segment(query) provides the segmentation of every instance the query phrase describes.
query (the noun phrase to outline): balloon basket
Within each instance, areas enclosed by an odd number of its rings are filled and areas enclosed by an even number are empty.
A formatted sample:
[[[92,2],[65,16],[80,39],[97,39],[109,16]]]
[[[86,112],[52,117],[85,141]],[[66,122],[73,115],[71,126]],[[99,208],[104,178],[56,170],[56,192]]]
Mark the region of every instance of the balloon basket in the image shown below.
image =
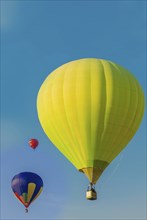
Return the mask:
[[[86,199],[89,200],[96,200],[97,198],[97,191],[96,193],[95,188],[93,184],[94,183],[90,183],[87,190],[86,195]]]
[[[89,200],[96,200],[97,198],[97,194],[95,190],[95,192],[92,190],[88,190],[86,193],[86,199]]]
[[[28,209],[26,207],[25,212],[26,213],[28,213]]]

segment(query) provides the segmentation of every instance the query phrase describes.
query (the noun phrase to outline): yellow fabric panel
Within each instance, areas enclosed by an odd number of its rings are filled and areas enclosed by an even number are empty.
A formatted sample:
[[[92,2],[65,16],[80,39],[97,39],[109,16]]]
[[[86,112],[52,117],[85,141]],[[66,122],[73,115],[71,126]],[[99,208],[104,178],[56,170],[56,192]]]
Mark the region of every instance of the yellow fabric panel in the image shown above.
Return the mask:
[[[81,170],[80,171],[80,172],[84,172],[88,179],[89,179],[90,183],[91,183],[95,184],[101,175],[103,171],[103,170],[97,168],[91,167],[89,168],[84,168]]]
[[[35,197],[31,202],[31,203],[38,198],[38,197],[41,193],[43,189],[43,187],[41,187],[38,193]]]
[[[29,183],[28,186],[28,191],[27,202],[29,203],[35,190],[36,186],[37,185],[33,183]]]
[[[62,110],[64,110],[62,106],[64,105],[59,106],[55,107],[57,106],[55,106],[58,101],[60,102],[60,99],[63,99],[62,93],[60,90],[60,83],[62,79],[59,74],[56,76],[56,71],[53,78],[52,75],[48,75],[50,76],[49,82],[49,85],[45,82],[47,85],[49,89],[47,90],[43,88],[42,89],[44,94],[43,97],[41,97],[43,103],[44,104],[39,107],[42,109],[40,109],[43,114],[41,114],[41,117],[43,117],[43,121],[45,121],[46,126],[43,127],[43,128],[46,133],[50,130],[52,138],[52,141],[57,147],[60,146],[60,149],[63,153],[70,161],[74,163],[78,163],[77,159],[75,157],[74,152],[70,152],[70,150],[71,149],[67,150],[69,145],[70,147],[72,144],[71,139],[72,138],[67,136],[70,135],[69,130],[68,124],[63,121],[63,119],[66,120],[65,113],[63,113]],[[48,108],[44,108],[46,105],[46,97],[49,97],[48,102],[49,110],[48,112]],[[57,91],[56,88],[58,89],[58,83],[59,85],[59,93],[60,94],[56,95]],[[56,86],[54,84],[54,80],[56,79]],[[60,130],[65,131],[61,134]],[[55,123],[55,119],[56,121],[58,123]],[[56,97],[56,98],[53,97],[57,96]]]
[[[70,62],[61,66],[51,73],[44,82],[41,87],[38,94],[37,103],[38,116],[41,124],[45,132],[49,138],[54,144],[69,160],[77,169],[92,167],[99,168],[101,163],[94,161],[101,161],[109,163],[119,154],[135,134],[138,128],[142,118],[144,110],[144,97],[143,92],[138,82],[130,72],[119,65],[109,61],[91,58],[92,59],[82,59]],[[100,168],[105,169],[105,166]]]

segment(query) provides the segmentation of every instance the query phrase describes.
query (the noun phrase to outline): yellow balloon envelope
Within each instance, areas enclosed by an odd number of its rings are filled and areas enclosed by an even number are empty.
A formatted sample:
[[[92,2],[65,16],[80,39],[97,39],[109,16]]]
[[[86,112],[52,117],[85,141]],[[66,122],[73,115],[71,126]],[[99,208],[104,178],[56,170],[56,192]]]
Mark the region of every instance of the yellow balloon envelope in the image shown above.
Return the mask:
[[[61,66],[52,72],[46,79],[42,85],[38,94],[37,103],[38,114],[40,122],[44,131],[53,143],[78,170],[84,172],[91,183],[95,184],[98,179],[104,170],[111,162],[126,146],[136,132],[143,116],[144,108],[144,97],[143,92],[138,82],[130,72],[121,66],[110,61],[92,58],[88,58],[70,62]]]

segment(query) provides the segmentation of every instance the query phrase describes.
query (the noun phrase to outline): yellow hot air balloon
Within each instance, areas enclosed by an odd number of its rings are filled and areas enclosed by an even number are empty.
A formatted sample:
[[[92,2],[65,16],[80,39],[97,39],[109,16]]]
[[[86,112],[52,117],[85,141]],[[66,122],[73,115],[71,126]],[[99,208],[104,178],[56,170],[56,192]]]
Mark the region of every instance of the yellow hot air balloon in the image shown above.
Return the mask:
[[[89,179],[91,187],[87,193],[87,199],[96,199],[96,193],[93,187],[104,170],[111,162],[125,147],[132,138],[136,132],[143,116],[144,108],[144,96],[140,85],[133,75],[127,70],[121,66],[110,61],[93,58],[89,58],[85,59],[80,59],[64,64],[52,72],[43,83],[38,93],[37,104],[38,116],[43,129],[46,134],[53,143],[78,170],[83,172]]]

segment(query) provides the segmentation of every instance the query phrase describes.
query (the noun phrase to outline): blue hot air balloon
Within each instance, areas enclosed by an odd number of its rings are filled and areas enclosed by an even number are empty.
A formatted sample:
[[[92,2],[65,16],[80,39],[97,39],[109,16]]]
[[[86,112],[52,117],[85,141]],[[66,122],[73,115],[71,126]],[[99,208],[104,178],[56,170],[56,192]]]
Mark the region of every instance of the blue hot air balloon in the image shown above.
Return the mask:
[[[39,196],[42,191],[43,187],[43,182],[40,176],[34,173],[30,172],[23,172],[14,176],[12,180],[11,185],[13,191],[15,195],[26,208],[26,212],[28,212],[28,209],[27,209],[32,202]]]

